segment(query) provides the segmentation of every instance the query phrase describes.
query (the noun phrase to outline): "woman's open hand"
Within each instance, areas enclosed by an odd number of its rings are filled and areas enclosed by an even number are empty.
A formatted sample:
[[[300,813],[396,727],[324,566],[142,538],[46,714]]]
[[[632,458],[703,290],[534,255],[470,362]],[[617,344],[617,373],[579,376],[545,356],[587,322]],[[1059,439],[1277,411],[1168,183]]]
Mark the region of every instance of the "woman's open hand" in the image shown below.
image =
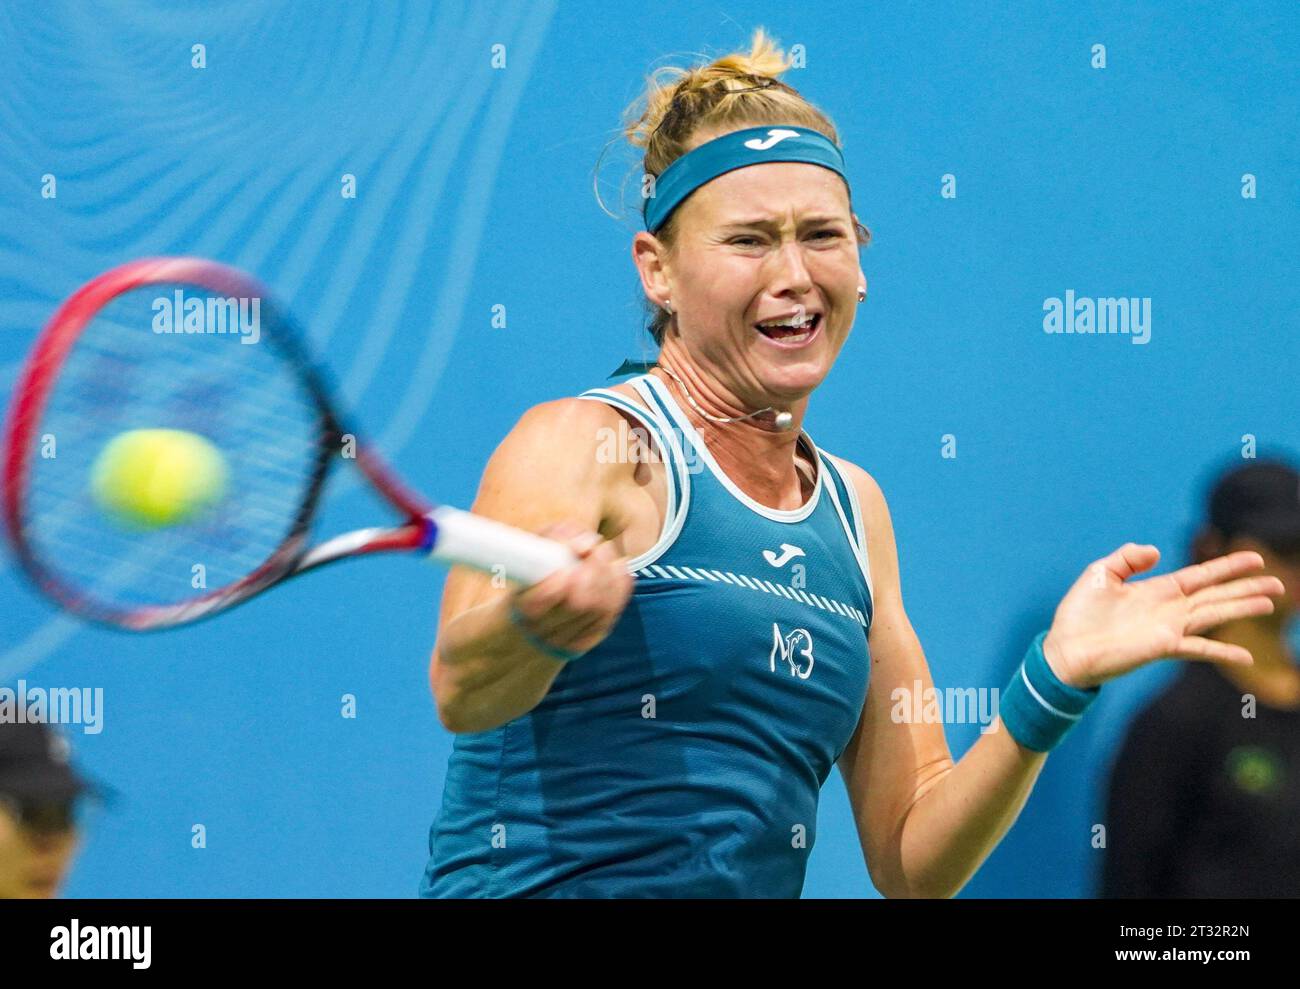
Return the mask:
[[[1245,576],[1265,566],[1259,553],[1239,551],[1156,577],[1129,582],[1129,578],[1153,567],[1161,556],[1156,546],[1127,543],[1086,569],[1059,604],[1050,631],[1043,644],[1044,655],[1056,676],[1070,686],[1088,689],[1160,658],[1178,658],[1249,665],[1254,659],[1246,649],[1197,635],[1233,619],[1272,613],[1274,606],[1271,599],[1285,592],[1281,580],[1270,576]]]

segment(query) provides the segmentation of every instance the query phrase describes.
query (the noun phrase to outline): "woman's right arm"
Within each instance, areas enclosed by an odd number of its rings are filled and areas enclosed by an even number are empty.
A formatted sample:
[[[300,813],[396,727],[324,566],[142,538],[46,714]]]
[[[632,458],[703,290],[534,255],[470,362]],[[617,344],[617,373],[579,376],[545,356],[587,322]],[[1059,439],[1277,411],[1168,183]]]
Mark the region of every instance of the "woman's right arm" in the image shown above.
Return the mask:
[[[489,574],[459,566],[450,570],[443,593],[438,633],[430,665],[430,681],[442,725],[454,734],[487,731],[527,713],[540,702],[565,664],[534,647],[510,618],[511,604],[517,607],[533,635],[562,650],[581,652],[593,648],[608,635],[625,607],[634,584],[626,562],[599,533],[603,521],[619,513],[606,511],[626,465],[603,462],[597,453],[607,428],[614,428],[618,413],[603,403],[564,398],[531,408],[499,445],[486,467],[472,512],[567,543],[579,560],[522,591]]]

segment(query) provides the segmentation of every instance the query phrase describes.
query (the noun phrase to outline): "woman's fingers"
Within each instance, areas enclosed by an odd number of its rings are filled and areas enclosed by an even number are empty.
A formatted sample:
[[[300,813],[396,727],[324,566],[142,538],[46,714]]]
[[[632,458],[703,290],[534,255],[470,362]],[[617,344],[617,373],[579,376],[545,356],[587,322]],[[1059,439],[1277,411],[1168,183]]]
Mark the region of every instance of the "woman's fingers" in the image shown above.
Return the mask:
[[[1154,545],[1144,544],[1126,543],[1101,560],[1095,561],[1094,566],[1099,565],[1123,582],[1136,574],[1150,569],[1159,559],[1159,551]]]
[[[1184,629],[1189,632],[1198,632],[1213,628],[1235,619],[1271,614],[1275,607],[1272,598],[1264,596],[1240,598],[1198,606],[1191,611]]]
[[[542,535],[567,543],[578,558],[574,564],[552,574],[534,586],[516,592],[515,605],[527,621],[529,631],[555,646],[583,651],[592,648],[602,640],[620,616],[631,594],[633,579],[627,568],[627,560],[619,557],[613,546],[598,534],[566,520],[546,527]]]
[[[1253,657],[1249,651],[1242,647],[1197,636],[1184,636],[1170,657],[1187,659],[1197,661],[1220,662],[1236,665],[1252,665]]]
[[[1251,551],[1238,551],[1202,563],[1189,566],[1170,574],[1184,594],[1190,595],[1207,587],[1227,581],[1263,567],[1265,562],[1259,553]]]
[[[1207,587],[1191,595],[1190,602],[1194,607],[1213,602],[1229,600],[1240,597],[1270,596],[1275,597],[1285,593],[1285,587],[1279,578],[1271,576],[1262,576],[1237,579]]]
[[[548,538],[565,543],[580,558],[584,557],[603,541],[599,534],[586,528],[575,522],[566,520],[546,526],[540,534]]]
[[[610,572],[619,562],[611,547],[604,545],[591,555],[580,565],[558,576],[556,582],[526,608],[520,608],[532,621],[531,626],[538,632],[561,630],[576,631],[597,624],[614,608],[620,607],[626,597],[618,585],[616,575]]]
[[[527,618],[539,620],[553,611],[558,619],[567,620],[577,615],[607,608],[626,598],[624,583],[630,584],[630,575],[626,575],[626,565],[618,558],[607,544],[585,554],[577,563],[551,574],[536,585],[516,592],[517,607]]]

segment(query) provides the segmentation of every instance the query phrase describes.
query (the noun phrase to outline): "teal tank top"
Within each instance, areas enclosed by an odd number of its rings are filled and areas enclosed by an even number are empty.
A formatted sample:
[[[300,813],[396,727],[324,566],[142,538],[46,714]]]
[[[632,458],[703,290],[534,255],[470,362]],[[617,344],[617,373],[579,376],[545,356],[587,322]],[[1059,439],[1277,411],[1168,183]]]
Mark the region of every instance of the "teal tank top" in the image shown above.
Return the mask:
[[[861,510],[854,488],[805,432],[800,438],[817,469],[813,493],[801,508],[775,511],[749,498],[723,473],[663,382],[648,373],[630,381],[651,414],[615,391],[594,388],[579,398],[608,403],[631,414],[666,454],[669,492],[665,524],[656,545],[628,563],[636,578],[630,603],[605,641],[561,671],[544,699],[530,712],[489,732],[455,735],[440,808],[430,831],[430,859],[418,892],[424,897],[799,897],[816,835],[818,794],[857,726],[867,691],[870,661],[866,642],[874,604]]]

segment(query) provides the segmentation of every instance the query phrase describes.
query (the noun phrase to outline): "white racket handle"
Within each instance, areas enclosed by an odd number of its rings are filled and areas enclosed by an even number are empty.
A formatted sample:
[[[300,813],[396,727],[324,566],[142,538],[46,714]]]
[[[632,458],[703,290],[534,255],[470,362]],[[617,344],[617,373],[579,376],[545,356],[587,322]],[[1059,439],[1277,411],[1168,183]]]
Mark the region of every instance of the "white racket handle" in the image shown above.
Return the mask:
[[[529,586],[540,581],[551,573],[577,561],[577,557],[566,545],[466,511],[441,505],[427,515],[436,527],[429,557],[442,562],[465,564],[487,573],[500,573],[507,579]]]

